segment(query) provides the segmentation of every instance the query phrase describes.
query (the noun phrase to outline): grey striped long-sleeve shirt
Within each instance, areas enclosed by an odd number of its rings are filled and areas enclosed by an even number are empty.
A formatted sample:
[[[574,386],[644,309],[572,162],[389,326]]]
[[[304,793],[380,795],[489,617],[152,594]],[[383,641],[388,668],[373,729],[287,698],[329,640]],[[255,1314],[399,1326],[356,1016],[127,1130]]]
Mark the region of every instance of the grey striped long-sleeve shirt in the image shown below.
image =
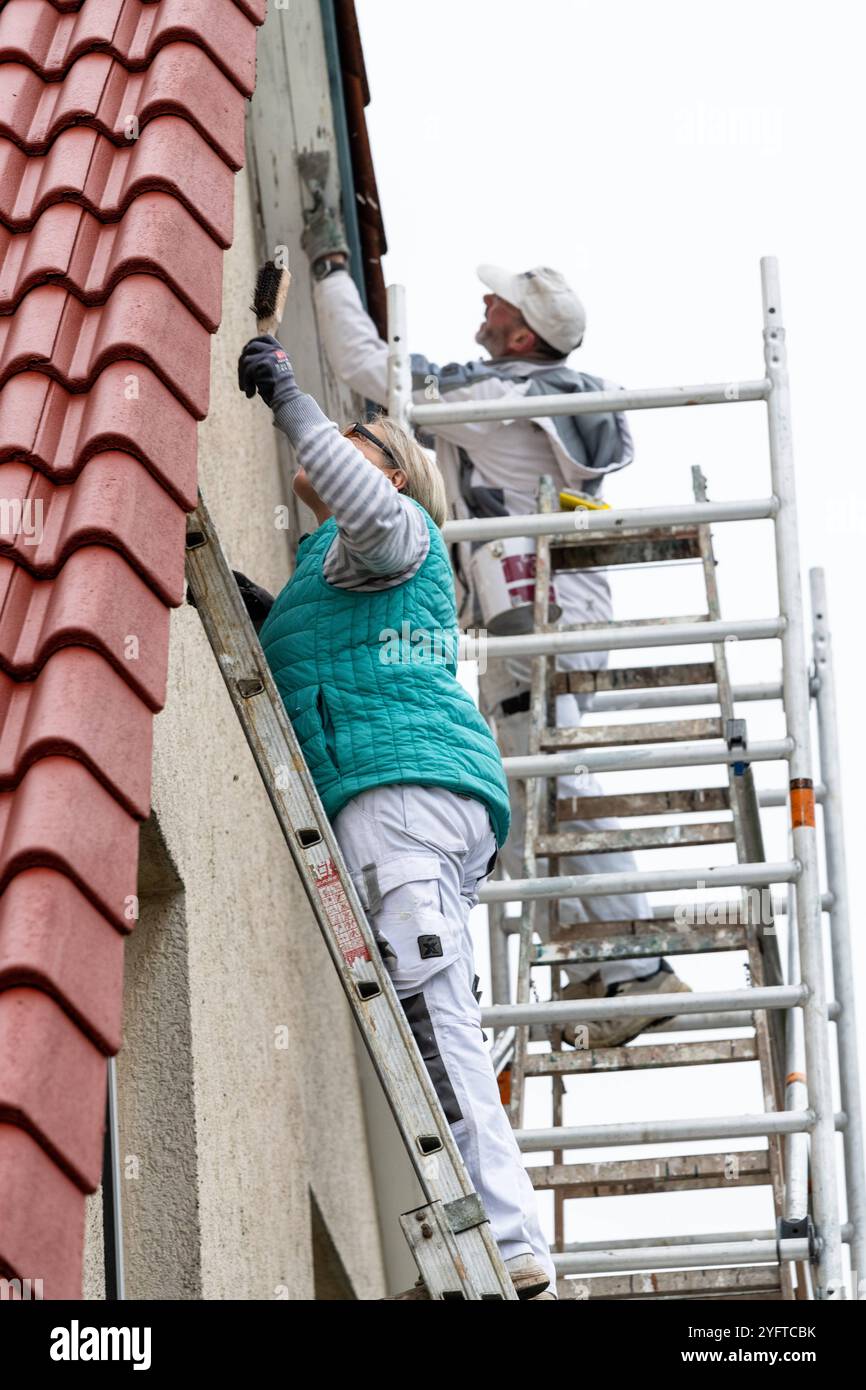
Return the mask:
[[[429,531],[422,511],[398,491],[386,474],[369,461],[322,411],[312,397],[296,389],[274,412],[274,421],[293,444],[298,465],[303,467],[314,489],[333,514],[338,530],[324,560],[324,578],[338,587],[363,590],[377,590],[403,583],[417,571],[429,551]]]

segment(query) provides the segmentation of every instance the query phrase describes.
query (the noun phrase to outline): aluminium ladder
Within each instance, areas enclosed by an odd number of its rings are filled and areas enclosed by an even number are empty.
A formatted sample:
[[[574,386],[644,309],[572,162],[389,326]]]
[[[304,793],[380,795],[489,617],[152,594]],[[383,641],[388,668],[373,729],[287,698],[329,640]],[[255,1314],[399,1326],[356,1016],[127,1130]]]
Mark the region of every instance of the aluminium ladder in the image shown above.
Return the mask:
[[[490,1229],[480,1198],[474,1191],[424,1063],[378,949],[233,576],[201,495],[187,523],[187,580],[204,627],[282,831],[425,1196],[427,1204],[401,1216],[401,1226],[432,1300],[516,1300],[517,1296]]]
[[[790,1274],[780,1267],[770,1283],[760,1265],[810,1264],[814,1298],[840,1300],[847,1296],[840,1244],[850,1239],[857,1295],[864,1296],[866,1205],[850,940],[848,929],[831,664],[823,598],[816,599],[815,662],[823,776],[824,831],[832,892],[820,897],[810,733],[810,682],[806,661],[785,344],[776,260],[761,260],[765,373],[761,379],[698,386],[591,392],[514,401],[412,402],[403,288],[389,288],[389,414],[410,426],[622,410],[763,401],[766,405],[773,495],[748,501],[595,512],[582,519],[584,535],[598,539],[674,527],[696,527],[707,581],[709,612],[703,620],[605,626],[599,630],[544,629],[547,587],[540,575],[534,634],[484,640],[486,660],[520,654],[544,658],[563,652],[713,644],[713,679],[690,693],[720,705],[724,736],[657,744],[581,747],[578,765],[592,771],[720,765],[732,768],[727,789],[739,862],[729,867],[491,881],[479,895],[496,912],[513,900],[525,903],[517,1002],[502,1002],[503,951],[491,951],[499,998],[483,1015],[483,1025],[508,1030],[494,1045],[495,1065],[513,1054],[517,1063],[517,1107],[527,1066],[527,1028],[635,1014],[675,1019],[664,1031],[755,1024],[757,1058],[770,1085],[764,1113],[697,1120],[517,1131],[522,1151],[562,1153],[580,1147],[755,1136],[768,1138],[767,1171],[781,1219],[775,1232],[722,1233],[640,1247],[634,1240],[600,1243],[554,1254],[559,1273],[656,1271],[651,1284],[657,1297],[711,1296],[720,1279],[708,1275],[699,1291],[690,1272],[740,1267],[740,1290],[757,1298],[790,1295]],[[802,972],[783,983],[777,954],[747,913],[741,923],[754,975],[749,990],[541,1003],[529,1001],[527,985],[534,916],[540,902],[571,896],[695,889],[703,882],[742,890],[788,884],[791,912],[789,964]],[[780,606],[776,617],[722,622],[710,566],[708,523],[772,519]],[[754,789],[744,763],[786,761],[790,785],[782,797],[762,796],[763,804],[789,805],[792,857],[779,864],[764,863]],[[574,521],[542,509],[537,516],[450,521],[444,530],[448,542],[532,535],[539,544],[539,569],[544,564],[545,538],[574,536]],[[722,649],[728,639],[779,639],[782,653],[782,687],[731,691]],[[546,751],[543,660],[538,660],[533,681],[535,745],[526,757],[505,759],[508,777],[528,779],[528,809],[534,805],[533,784],[576,769],[575,751]],[[742,746],[744,732],[733,718],[735,698],[782,698],[786,737]],[[827,1005],[822,952],[821,911],[828,907],[836,1000]],[[840,1225],[836,1153],[836,1128],[844,1130],[848,1223]],[[829,1027],[831,1018],[838,1023],[836,1038],[844,1112],[833,1114]],[[649,706],[692,702],[688,691],[682,699],[663,694]],[[807,1209],[806,1135],[810,1146],[811,1209]],[[606,1296],[635,1295],[634,1277]],[[785,1017],[785,1058],[780,1069],[780,1018]],[[802,1044],[806,1067],[789,1065]],[[477,653],[474,641],[464,641],[463,656]],[[786,1166],[781,1163],[777,1140],[784,1137]],[[804,1280],[798,1277],[798,1296],[808,1296]]]

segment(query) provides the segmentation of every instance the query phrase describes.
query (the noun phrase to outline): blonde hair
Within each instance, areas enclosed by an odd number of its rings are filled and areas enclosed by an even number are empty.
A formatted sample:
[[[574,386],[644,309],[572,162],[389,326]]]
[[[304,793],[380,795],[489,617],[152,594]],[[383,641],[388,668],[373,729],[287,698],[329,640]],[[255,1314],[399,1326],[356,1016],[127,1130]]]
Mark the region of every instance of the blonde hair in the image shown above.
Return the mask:
[[[406,476],[406,486],[402,491],[421,505],[440,530],[448,518],[447,498],[443,477],[434,459],[405,429],[384,413],[380,413],[368,421],[368,427],[376,426],[380,431],[383,441],[399,462],[399,466]]]

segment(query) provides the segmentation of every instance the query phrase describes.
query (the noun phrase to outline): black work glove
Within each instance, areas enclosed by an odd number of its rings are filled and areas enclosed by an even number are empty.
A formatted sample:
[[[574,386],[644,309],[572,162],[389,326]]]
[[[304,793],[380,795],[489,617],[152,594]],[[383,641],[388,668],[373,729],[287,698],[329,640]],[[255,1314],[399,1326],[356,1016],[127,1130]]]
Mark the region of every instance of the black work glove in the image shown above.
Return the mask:
[[[258,633],[269,613],[275,601],[275,597],[262,587],[256,584],[241,572],[233,571],[241,595],[256,632]]]
[[[257,634],[275,601],[274,596],[262,587],[257,585],[241,572],[232,571],[248,614]],[[188,603],[197,608],[197,604],[191,589],[187,586],[186,598]]]
[[[264,401],[275,410],[285,399],[289,399],[298,392],[291,364],[285,351],[277,339],[271,335],[260,335],[247,343],[239,357],[238,366],[238,386],[250,399],[258,392]]]

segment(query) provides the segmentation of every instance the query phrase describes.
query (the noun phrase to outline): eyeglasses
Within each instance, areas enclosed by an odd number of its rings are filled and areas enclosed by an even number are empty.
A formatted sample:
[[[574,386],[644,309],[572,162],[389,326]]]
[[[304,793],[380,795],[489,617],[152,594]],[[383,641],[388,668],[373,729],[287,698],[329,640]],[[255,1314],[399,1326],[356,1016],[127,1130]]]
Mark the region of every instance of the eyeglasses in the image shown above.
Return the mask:
[[[354,422],[343,431],[343,436],[349,438],[354,434],[358,434],[376,447],[390,460],[393,467],[397,469],[402,469],[402,465],[388,447],[360,422]]]

